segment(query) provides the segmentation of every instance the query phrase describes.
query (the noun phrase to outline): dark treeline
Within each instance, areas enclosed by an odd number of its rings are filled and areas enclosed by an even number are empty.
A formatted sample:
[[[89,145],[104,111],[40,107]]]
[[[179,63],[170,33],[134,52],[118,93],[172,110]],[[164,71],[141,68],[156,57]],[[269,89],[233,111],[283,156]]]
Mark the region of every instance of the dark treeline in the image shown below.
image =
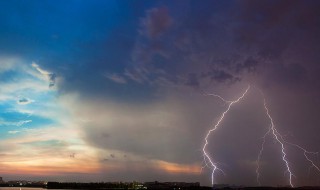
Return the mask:
[[[107,189],[144,189],[159,190],[163,189],[188,190],[219,190],[217,189],[224,190],[229,190],[227,189],[234,190],[320,190],[320,187],[298,187],[294,188],[288,187],[230,187],[226,187],[220,188],[200,186],[194,186],[189,184],[187,185],[183,184],[167,183],[152,183],[152,185],[147,183],[121,183],[123,182],[115,183],[102,183],[66,183],[52,182],[48,182],[47,186],[45,186],[49,189]]]
[[[154,190],[161,189],[172,189],[189,190],[193,189],[210,190],[213,188],[211,187],[206,187],[196,186],[191,183],[158,183],[160,182],[152,183],[148,183],[128,182],[130,183],[115,182],[103,183],[105,182],[97,183],[68,183],[52,182],[48,182],[46,188],[49,189],[156,189]]]
[[[102,183],[104,182],[98,183],[74,183],[68,182],[64,183],[56,182],[48,182],[46,187],[48,188],[46,189],[126,189],[130,188],[129,185],[130,184],[120,183]]]

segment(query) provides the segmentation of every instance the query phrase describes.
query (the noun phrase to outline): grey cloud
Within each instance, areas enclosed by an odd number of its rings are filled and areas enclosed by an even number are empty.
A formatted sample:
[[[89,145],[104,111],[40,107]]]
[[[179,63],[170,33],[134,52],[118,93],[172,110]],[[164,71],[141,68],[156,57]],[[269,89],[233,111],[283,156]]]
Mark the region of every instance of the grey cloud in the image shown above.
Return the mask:
[[[235,65],[235,69],[236,73],[238,73],[244,71],[251,72],[255,72],[259,63],[258,62],[258,61],[251,57],[249,57],[244,61]]]
[[[187,142],[186,137],[180,136],[186,132],[179,134],[178,130],[169,129],[171,130],[165,129],[153,128],[152,124],[146,121],[139,123],[135,122],[129,126],[129,124],[125,125],[119,125],[120,121],[116,121],[115,125],[109,126],[102,126],[98,124],[92,125],[90,126],[95,130],[86,131],[86,138],[88,143],[96,147],[104,149],[104,148],[118,150],[130,153],[144,157],[152,159],[157,159],[180,163],[182,162],[191,163],[197,161],[193,158],[198,157],[198,155],[191,155],[191,154],[187,157],[182,157],[179,152],[181,152],[182,149],[186,151],[191,146],[186,147],[184,143]],[[107,131],[111,133],[111,137],[106,139],[107,138],[99,138],[99,133],[104,132],[102,131]],[[110,154],[110,158],[115,158],[115,154]],[[181,137],[177,139],[177,134],[179,136]],[[190,141],[188,144],[192,144]]]
[[[318,68],[313,64],[318,61],[318,56],[314,53],[312,49],[319,49],[319,37],[317,37],[320,31],[319,27],[317,27],[320,23],[318,8],[320,7],[320,3],[312,1],[288,1],[284,0],[280,1],[264,1],[260,2],[250,1],[246,1],[243,3],[239,3],[234,12],[235,20],[239,25],[233,28],[234,42],[239,48],[251,53],[259,64],[253,69],[271,74],[264,80],[269,80],[269,83],[277,83],[281,85],[294,82],[300,82],[305,79],[306,73],[309,73]],[[308,61],[302,60],[308,57]],[[277,77],[272,77],[274,73]],[[305,52],[307,48],[309,52]]]
[[[26,98],[22,98],[18,100],[17,103],[23,105],[30,104],[32,101]]]
[[[196,152],[201,146],[203,132],[202,129],[207,127],[211,120],[212,114],[220,111],[214,110],[209,114],[202,115],[213,102],[207,102],[200,96],[198,100],[202,103],[192,101],[193,97],[167,97],[172,100],[159,103],[145,103],[144,106],[134,104],[130,105],[120,103],[116,104],[109,102],[90,103],[90,100],[83,100],[81,104],[72,106],[76,109],[76,117],[86,118],[90,121],[81,128],[84,132],[84,138],[87,143],[92,146],[108,152],[112,151],[116,152],[121,150],[121,155],[126,154],[140,156],[149,159],[156,159],[176,163],[195,163],[202,157]],[[107,153],[112,158],[114,154]]]
[[[235,82],[239,80],[240,80],[240,79],[222,70],[213,70],[207,73],[202,75],[202,76],[207,77],[209,77],[212,81],[223,82]]]
[[[49,87],[53,87],[55,84],[56,78],[56,74],[52,73],[48,75],[49,79]]]
[[[197,86],[200,87],[204,85],[204,80],[208,75],[211,81],[220,83],[223,82],[233,83],[241,80],[243,74],[247,73],[242,71],[255,72],[259,62],[251,58],[252,56],[235,49],[231,30],[229,24],[226,20],[219,18],[219,23],[210,22],[218,16],[208,12],[206,17],[199,18],[199,22],[191,22],[188,20],[197,18],[194,12],[187,12],[185,17],[175,18],[178,24],[161,36],[161,40],[150,39],[146,39],[139,37],[137,38],[136,45],[132,53],[132,63],[126,70],[125,75],[129,77],[133,80],[139,83],[147,83],[155,85],[184,85],[193,87]],[[203,35],[204,30],[208,30],[213,31]],[[205,27],[198,27],[199,23],[203,23]],[[166,83],[156,83],[161,80]],[[145,19],[149,19],[149,12]],[[141,28],[144,30],[149,31],[145,28]],[[218,25],[224,25],[220,28]],[[228,32],[223,31],[228,29]]]

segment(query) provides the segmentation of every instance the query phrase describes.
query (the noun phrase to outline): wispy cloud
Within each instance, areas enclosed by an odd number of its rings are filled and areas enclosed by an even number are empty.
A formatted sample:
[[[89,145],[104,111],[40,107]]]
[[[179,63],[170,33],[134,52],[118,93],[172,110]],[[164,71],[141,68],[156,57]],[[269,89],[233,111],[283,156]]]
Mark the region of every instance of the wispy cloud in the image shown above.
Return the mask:
[[[39,65],[34,62],[31,65],[42,75],[46,78],[45,79],[49,82],[49,87],[53,87],[55,84],[56,78],[56,74],[50,72],[41,68]]]
[[[8,131],[9,134],[16,134],[22,132],[20,131],[15,130],[13,131]]]
[[[0,118],[0,127],[1,125],[4,126],[13,126],[20,127],[28,123],[30,123],[33,121],[31,120],[22,120],[17,122],[7,121],[4,120]]]
[[[0,170],[9,174],[15,174],[15,171],[19,171],[23,173],[27,173],[32,172],[36,175],[41,174],[50,175],[61,174],[70,172],[75,173],[94,173],[99,171],[99,162],[95,155],[95,150],[89,147],[79,139],[79,134],[76,128],[62,127],[54,126],[56,127],[49,127],[38,129],[30,129],[26,128],[19,130],[12,130],[7,132],[13,136],[9,139],[0,139],[0,146],[1,152],[6,156],[1,156],[0,161]],[[69,155],[74,153],[78,156],[71,159]],[[19,133],[22,134],[18,136],[14,136]],[[33,150],[31,151],[27,151],[25,150]],[[83,167],[82,165],[87,165]]]
[[[112,74],[105,74],[104,76],[110,80],[116,83],[122,84],[126,84],[127,82],[125,78],[124,77],[114,73]]]

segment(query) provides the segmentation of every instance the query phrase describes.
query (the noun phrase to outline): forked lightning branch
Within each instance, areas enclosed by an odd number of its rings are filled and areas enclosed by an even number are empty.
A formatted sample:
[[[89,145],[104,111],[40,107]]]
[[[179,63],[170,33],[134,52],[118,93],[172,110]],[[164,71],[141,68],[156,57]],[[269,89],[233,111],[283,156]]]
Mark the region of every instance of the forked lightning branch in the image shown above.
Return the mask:
[[[262,96],[264,108],[266,115],[270,121],[269,126],[270,126],[265,134],[264,134],[262,142],[260,151],[258,152],[258,156],[256,162],[256,179],[258,184],[261,185],[260,180],[260,164],[261,158],[263,154],[265,141],[267,136],[270,135],[276,140],[278,146],[281,151],[281,158],[285,167],[288,178],[288,182],[292,188],[294,187],[293,180],[294,175],[291,168],[293,167],[288,159],[286,147],[288,146],[292,146],[296,148],[302,152],[305,158],[309,163],[311,167],[316,169],[320,174],[320,168],[314,162],[310,157],[310,155],[317,155],[319,152],[311,152],[296,144],[286,141],[277,129],[275,125],[269,109],[268,108],[266,100],[262,92],[260,91]],[[207,96],[213,96],[218,98],[225,103],[227,107],[225,111],[223,111],[217,122],[213,123],[212,127],[207,133],[204,139],[205,143],[204,144],[202,150],[204,158],[205,167],[211,169],[211,181],[212,185],[216,184],[215,179],[216,172],[218,171],[224,174],[223,170],[219,166],[218,162],[214,160],[214,157],[212,157],[208,149],[210,135],[218,129],[225,118],[227,114],[234,105],[244,99],[251,87],[250,88],[250,84],[239,97],[235,100],[231,101],[225,99],[219,95],[215,94],[204,94]]]

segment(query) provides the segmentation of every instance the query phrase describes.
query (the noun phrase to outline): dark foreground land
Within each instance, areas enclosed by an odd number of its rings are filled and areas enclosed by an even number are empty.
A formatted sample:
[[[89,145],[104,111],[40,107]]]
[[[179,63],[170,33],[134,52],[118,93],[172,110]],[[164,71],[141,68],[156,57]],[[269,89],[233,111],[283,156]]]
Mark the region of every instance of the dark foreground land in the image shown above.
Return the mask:
[[[310,187],[309,186],[307,187],[298,187],[294,188],[288,187],[248,187],[232,188],[221,188],[224,189],[228,189],[245,190],[320,190],[320,187],[312,187],[314,186]]]
[[[213,190],[211,189],[220,190],[229,190],[227,189],[234,190],[320,190],[320,187],[298,187],[294,188],[288,187],[251,187],[229,186],[227,185],[211,187],[205,186],[200,186],[200,183],[196,183],[174,182],[159,182],[149,182],[141,183],[137,182],[127,183],[118,182],[110,183],[68,183],[48,182],[45,188],[52,189],[143,189],[160,190],[164,189],[181,190]]]
[[[320,190],[320,187],[310,187],[312,186],[304,187],[298,187],[294,188],[288,187],[249,187],[237,186],[221,185],[217,185],[213,187],[204,186],[200,186],[200,183],[173,182],[147,182],[143,183],[137,182],[111,182],[89,183],[81,183],[63,182],[65,183],[57,182],[33,182],[23,183],[15,181],[16,182],[12,182],[4,183],[0,184],[0,190],[2,186],[3,187],[31,187],[51,189],[61,189],[59,190],[68,189],[73,190],[77,189],[88,190],[110,190],[117,189],[128,190],[139,189],[163,190],[161,189],[167,190],[171,189],[172,190],[229,190]]]

